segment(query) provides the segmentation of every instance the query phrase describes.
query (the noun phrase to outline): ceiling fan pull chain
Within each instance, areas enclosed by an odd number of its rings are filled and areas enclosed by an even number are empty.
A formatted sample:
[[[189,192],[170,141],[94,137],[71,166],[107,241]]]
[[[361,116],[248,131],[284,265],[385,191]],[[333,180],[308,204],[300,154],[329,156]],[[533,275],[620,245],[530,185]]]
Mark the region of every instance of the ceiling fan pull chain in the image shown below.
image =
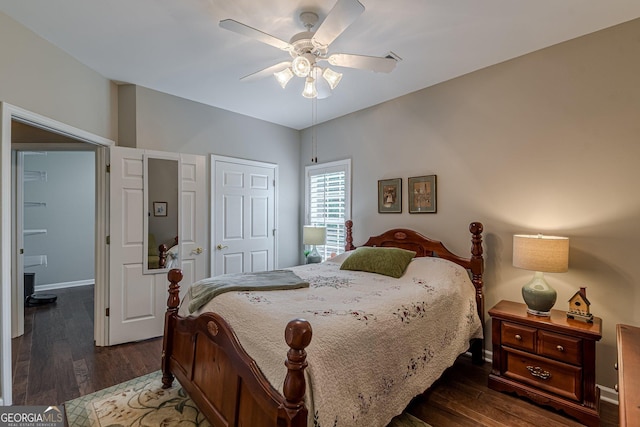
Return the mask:
[[[311,98],[312,108],[312,118],[311,141],[311,156],[312,154],[311,162],[315,164],[317,163],[317,104],[317,97]]]

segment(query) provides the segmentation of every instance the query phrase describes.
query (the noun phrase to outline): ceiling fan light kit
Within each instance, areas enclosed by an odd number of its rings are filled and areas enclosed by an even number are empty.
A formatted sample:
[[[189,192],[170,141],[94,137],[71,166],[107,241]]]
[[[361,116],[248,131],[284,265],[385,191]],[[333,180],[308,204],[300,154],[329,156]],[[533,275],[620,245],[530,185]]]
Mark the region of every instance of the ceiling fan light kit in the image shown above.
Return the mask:
[[[310,77],[306,77],[304,88],[302,95],[307,98],[316,98],[318,94],[315,83],[315,79],[314,78],[309,76]]]
[[[376,57],[341,53],[329,54],[329,45],[364,12],[364,6],[357,0],[338,0],[316,31],[310,31],[319,21],[318,13],[303,11],[298,17],[307,30],[294,35],[288,43],[278,38],[229,18],[219,22],[220,27],[252,38],[288,52],[293,59],[289,62],[281,62],[240,79],[247,81],[273,74],[283,90],[294,75],[306,79],[302,95],[307,98],[323,98],[330,95],[340,82],[343,74],[328,68],[319,66],[317,62],[326,61],[335,66],[389,73],[394,69],[398,60],[395,56]],[[326,83],[319,94],[317,85],[320,75]]]
[[[333,90],[339,83],[342,77],[342,73],[340,73],[336,72],[329,68],[327,68],[323,70],[322,76],[327,82],[331,88]]]
[[[291,79],[294,75],[291,69],[291,68],[288,67],[280,71],[274,73],[274,75],[276,79],[283,89],[285,88],[287,84]]]
[[[294,58],[292,62],[292,69],[294,74],[299,77],[307,77],[311,70],[312,66],[312,62],[307,56],[308,54],[304,54]]]

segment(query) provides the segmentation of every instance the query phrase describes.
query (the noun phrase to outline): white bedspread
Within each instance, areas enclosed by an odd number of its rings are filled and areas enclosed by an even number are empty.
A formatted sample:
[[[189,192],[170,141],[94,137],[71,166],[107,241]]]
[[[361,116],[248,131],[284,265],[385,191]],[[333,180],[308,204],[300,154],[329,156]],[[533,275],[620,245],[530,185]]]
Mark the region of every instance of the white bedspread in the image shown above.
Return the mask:
[[[467,349],[471,338],[482,338],[482,329],[475,305],[475,290],[465,269],[451,262],[436,258],[416,258],[410,264],[402,278],[396,279],[372,273],[339,270],[340,263],[332,261],[290,268],[301,278],[310,282],[310,288],[294,290],[257,292],[232,292],[219,295],[200,311],[215,311],[224,317],[232,326],[245,350],[256,362],[272,385],[281,392],[286,372],[284,361],[288,348],[284,339],[284,327],[293,318],[305,318],[312,324],[313,338],[307,350],[307,404],[310,412],[309,427],[384,427],[396,415],[402,412],[413,397],[423,392]],[[185,315],[188,302],[183,302],[180,314]]]

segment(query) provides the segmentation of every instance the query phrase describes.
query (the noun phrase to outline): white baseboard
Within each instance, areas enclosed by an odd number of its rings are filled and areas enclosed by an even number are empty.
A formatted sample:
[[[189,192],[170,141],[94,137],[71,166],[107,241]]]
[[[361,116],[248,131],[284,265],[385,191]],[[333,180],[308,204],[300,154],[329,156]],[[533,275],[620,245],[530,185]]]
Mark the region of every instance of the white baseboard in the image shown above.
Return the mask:
[[[619,405],[618,394],[614,389],[597,384],[596,385],[600,390],[600,396],[601,400],[617,405]],[[484,360],[489,363],[492,363],[492,351],[484,349]]]
[[[49,284],[37,285],[33,287],[35,292],[52,290],[57,289],[69,288],[81,286],[93,285],[95,281],[94,279],[86,279],[88,280],[83,280],[71,282],[64,282]]]
[[[611,388],[600,385],[596,386],[599,387],[601,391],[601,400],[617,405],[619,405],[619,397],[618,392]]]

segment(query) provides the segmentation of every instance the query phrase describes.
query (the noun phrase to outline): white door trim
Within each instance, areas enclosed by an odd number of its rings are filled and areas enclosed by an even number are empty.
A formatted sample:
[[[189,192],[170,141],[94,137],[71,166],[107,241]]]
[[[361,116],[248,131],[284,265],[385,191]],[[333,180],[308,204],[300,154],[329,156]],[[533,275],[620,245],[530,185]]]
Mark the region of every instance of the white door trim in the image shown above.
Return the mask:
[[[64,135],[96,146],[96,162],[98,166],[104,160],[106,147],[116,145],[114,141],[20,108],[4,102],[0,102],[0,200],[1,204],[0,211],[0,270],[1,274],[0,305],[0,353],[1,357],[0,374],[0,406],[12,405],[11,337],[12,313],[12,277],[15,273],[16,264],[12,244],[12,217],[13,213],[12,198],[13,178],[11,172],[11,121],[15,120],[55,133]],[[105,274],[107,262],[106,235],[103,231],[107,220],[107,208],[108,203],[105,183],[106,179],[106,171],[104,166],[96,168],[96,273],[95,296],[95,336],[97,345],[103,345],[105,321],[104,314],[105,301],[104,294],[108,278]]]
[[[211,217],[210,236],[210,275],[219,274],[215,269],[215,250],[214,246],[216,241],[215,230],[216,219],[215,214],[215,198],[213,193],[215,190],[215,181],[216,171],[215,167],[216,161],[220,161],[233,163],[237,163],[243,165],[260,167],[273,169],[275,182],[274,189],[274,225],[275,229],[274,234],[274,246],[273,250],[274,264],[274,269],[279,269],[278,254],[278,217],[279,195],[279,178],[278,173],[279,169],[277,164],[258,161],[219,155],[212,154],[210,160],[210,213]]]

